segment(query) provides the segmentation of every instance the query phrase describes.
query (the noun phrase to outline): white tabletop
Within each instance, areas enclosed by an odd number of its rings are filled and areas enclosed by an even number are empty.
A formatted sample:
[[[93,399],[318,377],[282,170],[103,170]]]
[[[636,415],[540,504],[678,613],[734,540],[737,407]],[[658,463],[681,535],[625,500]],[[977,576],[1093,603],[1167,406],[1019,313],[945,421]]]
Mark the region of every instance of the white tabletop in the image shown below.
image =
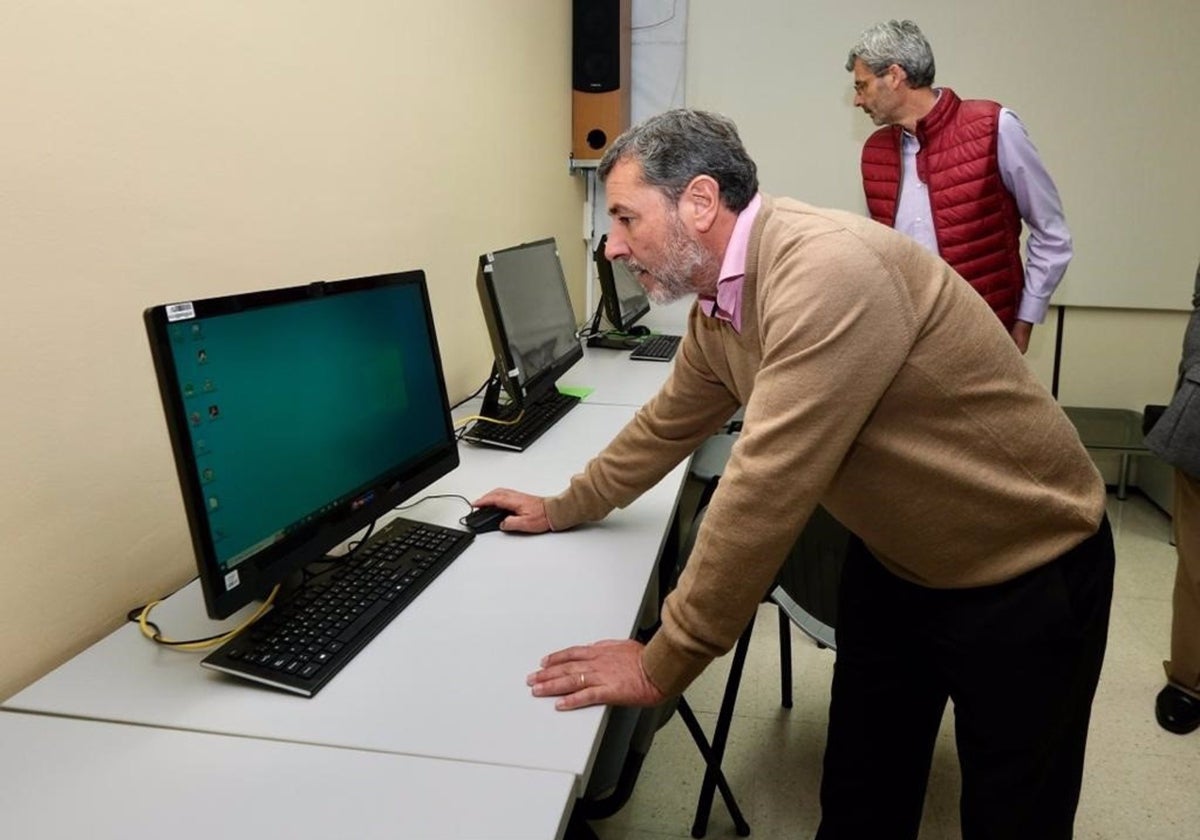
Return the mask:
[[[596,405],[614,405],[640,407],[657,393],[674,361],[631,360],[630,350],[584,347],[584,358],[563,374],[557,382],[560,387],[571,389],[589,389],[584,401]]]
[[[178,840],[289,838],[455,838],[556,838],[562,835],[574,781],[569,774],[476,764],[9,712],[0,715],[0,837],[27,840],[56,840],[73,837],[106,840],[162,835]]]
[[[674,361],[632,360],[628,349],[593,348],[585,346],[583,359],[564,374],[559,381],[560,385],[569,388],[592,389],[586,400],[591,403],[639,407],[655,395],[665,379]],[[694,298],[689,298],[664,306],[652,306],[651,310],[639,323],[659,332],[682,335],[686,328],[686,318]]]
[[[135,625],[126,625],[9,699],[6,708],[157,726],[566,772],[585,785],[606,713],[601,707],[557,713],[551,699],[532,697],[524,681],[545,653],[573,644],[630,636],[686,470],[683,464],[639,500],[596,525],[532,537],[495,532],[481,536],[312,700],[264,688],[199,667],[199,656],[163,648],[143,639]],[[426,494],[458,492],[472,499],[493,486],[505,485],[537,493],[557,493],[633,414],[633,408],[582,403],[523,454],[462,446],[462,466],[426,490]],[[156,608],[153,618],[169,637],[186,638],[215,632],[203,612],[198,582],[194,582]],[[452,525],[467,509],[459,501],[445,499],[428,501],[402,515]]]

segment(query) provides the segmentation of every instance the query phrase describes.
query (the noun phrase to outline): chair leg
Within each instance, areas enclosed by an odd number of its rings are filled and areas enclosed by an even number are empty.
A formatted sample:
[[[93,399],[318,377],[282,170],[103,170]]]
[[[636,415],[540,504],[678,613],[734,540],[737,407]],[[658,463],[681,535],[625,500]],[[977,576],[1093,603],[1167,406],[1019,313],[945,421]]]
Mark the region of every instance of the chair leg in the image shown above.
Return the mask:
[[[583,813],[582,800],[576,800],[564,832],[564,840],[599,840],[599,836],[589,824]]]
[[[789,709],[793,708],[793,701],[792,688],[793,684],[790,628],[791,624],[790,620],[782,607],[777,607],[778,617],[780,648],[781,695],[781,703],[784,708]]]
[[[753,616],[736,645],[713,737],[710,757],[706,757],[706,770],[698,802],[696,815],[691,833],[694,838],[702,838],[705,834],[715,792],[722,774],[720,769],[732,721],[732,716],[754,624]],[[731,808],[731,813],[739,836],[748,836],[749,825]]]
[[[696,744],[707,767],[717,766],[716,773],[716,786],[722,797],[734,823],[738,836],[749,836],[750,830],[728,784],[727,780],[719,766],[714,764],[713,752],[704,732],[685,698],[679,697],[677,711]]]

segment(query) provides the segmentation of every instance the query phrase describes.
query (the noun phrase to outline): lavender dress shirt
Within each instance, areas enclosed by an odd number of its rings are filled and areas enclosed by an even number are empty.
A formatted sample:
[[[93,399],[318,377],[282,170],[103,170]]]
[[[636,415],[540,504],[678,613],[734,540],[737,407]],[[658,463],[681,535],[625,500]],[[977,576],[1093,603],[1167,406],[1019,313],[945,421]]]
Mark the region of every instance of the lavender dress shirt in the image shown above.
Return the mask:
[[[1051,296],[1062,278],[1073,255],[1072,237],[1066,224],[1058,192],[1019,118],[1007,108],[1001,108],[998,127],[998,163],[1002,180],[1013,197],[1028,230],[1026,244],[1025,285],[1016,318],[1030,323],[1044,322]],[[920,144],[916,135],[903,131],[901,186],[894,227],[913,238],[935,253],[939,253],[927,186],[917,176],[916,157]]]

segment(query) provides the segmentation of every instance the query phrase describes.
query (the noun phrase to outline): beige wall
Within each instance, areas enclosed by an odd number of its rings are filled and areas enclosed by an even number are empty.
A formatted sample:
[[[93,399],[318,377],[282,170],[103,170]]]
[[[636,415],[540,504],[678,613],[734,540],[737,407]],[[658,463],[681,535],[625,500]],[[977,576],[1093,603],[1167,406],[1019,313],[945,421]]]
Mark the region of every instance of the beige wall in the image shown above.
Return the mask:
[[[5,404],[0,421],[0,698],[8,695],[114,628],[129,608],[171,591],[195,573],[141,318],[146,306],[181,299],[412,268],[427,271],[452,400],[472,392],[489,372],[490,356],[474,288],[475,262],[480,252],[544,236],[557,237],[580,318],[583,314],[582,178],[570,176],[570,5],[552,0],[452,3],[377,0],[331,3],[290,0],[89,2],[4,3],[0,19],[0,259],[4,284],[0,366]]]

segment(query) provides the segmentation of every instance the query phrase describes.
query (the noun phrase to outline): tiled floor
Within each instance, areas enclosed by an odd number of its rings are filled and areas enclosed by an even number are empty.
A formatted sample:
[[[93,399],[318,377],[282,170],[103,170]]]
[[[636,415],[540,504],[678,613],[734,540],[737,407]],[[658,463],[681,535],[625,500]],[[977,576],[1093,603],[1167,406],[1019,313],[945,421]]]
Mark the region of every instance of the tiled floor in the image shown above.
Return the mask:
[[[1109,514],[1116,538],[1117,560],[1116,583],[1107,656],[1094,706],[1084,785],[1074,836],[1083,840],[1182,840],[1200,837],[1200,731],[1184,737],[1162,731],[1153,720],[1153,700],[1164,682],[1161,662],[1168,653],[1171,593],[1175,564],[1167,517],[1139,494],[1133,493],[1124,503],[1109,495]],[[810,838],[819,822],[818,792],[833,653],[819,648],[793,629],[794,708],[785,711],[779,704],[778,642],[774,607],[763,606],[760,613],[743,678],[724,768],[755,838]],[[591,824],[602,840],[646,840],[689,836],[703,770],[696,748],[677,715],[657,735],[630,801],[614,817]],[[949,840],[960,837],[957,816],[959,785],[957,761],[947,713],[934,759],[920,840]],[[685,694],[707,731],[712,731],[728,666],[727,657],[711,666]],[[719,800],[713,809],[707,838],[736,838],[730,818]]]

